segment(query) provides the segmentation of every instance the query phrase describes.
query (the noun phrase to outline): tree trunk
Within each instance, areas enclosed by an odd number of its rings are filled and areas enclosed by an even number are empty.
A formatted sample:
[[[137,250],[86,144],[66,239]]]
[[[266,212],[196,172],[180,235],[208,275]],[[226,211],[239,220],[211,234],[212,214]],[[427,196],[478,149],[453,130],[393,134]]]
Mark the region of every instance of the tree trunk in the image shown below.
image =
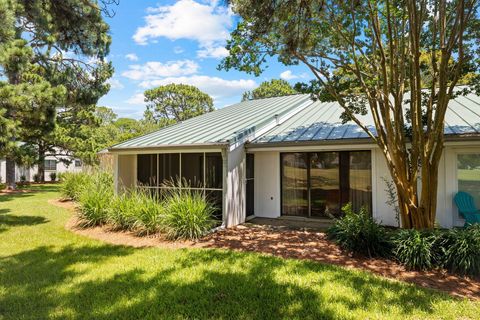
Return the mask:
[[[15,160],[10,157],[6,157],[6,185],[7,189],[11,190],[15,190],[16,189],[15,164]]]
[[[38,165],[38,169],[37,171],[39,182],[44,183],[45,181],[45,150],[41,147],[39,148]]]

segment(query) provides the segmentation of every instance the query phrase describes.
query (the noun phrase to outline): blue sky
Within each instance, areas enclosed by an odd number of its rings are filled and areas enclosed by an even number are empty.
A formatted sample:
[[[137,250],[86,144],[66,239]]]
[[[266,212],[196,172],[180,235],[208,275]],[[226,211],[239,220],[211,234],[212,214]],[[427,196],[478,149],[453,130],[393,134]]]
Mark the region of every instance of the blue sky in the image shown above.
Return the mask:
[[[117,14],[112,18],[105,18],[111,27],[112,43],[108,60],[113,62],[115,73],[110,81],[111,91],[99,101],[99,105],[110,107],[121,117],[141,118],[145,109],[143,93],[146,89],[170,83],[184,83],[194,85],[212,96],[216,108],[220,108],[240,101],[243,92],[254,88],[263,81],[275,78],[282,78],[292,83],[308,80],[309,75],[307,69],[302,66],[286,67],[275,61],[271,62],[267,71],[258,77],[235,71],[218,71],[216,67],[226,54],[224,45],[238,18],[227,8],[217,1],[187,0],[171,1],[121,0],[120,5],[114,8]]]

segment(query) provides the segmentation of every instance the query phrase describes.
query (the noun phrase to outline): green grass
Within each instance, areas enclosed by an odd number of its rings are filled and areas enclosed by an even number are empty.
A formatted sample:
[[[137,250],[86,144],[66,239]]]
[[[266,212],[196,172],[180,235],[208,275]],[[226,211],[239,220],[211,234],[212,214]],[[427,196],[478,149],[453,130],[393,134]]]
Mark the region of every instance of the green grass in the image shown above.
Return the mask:
[[[478,318],[480,307],[478,302],[455,299],[447,295],[399,282],[391,281],[366,273],[305,261],[288,260],[257,254],[205,249],[173,250],[155,248],[138,249],[109,245],[73,234],[63,228],[71,212],[48,204],[47,200],[58,196],[57,186],[42,186],[37,193],[0,196],[0,319],[42,319],[47,318],[70,319],[200,319],[208,318],[223,319],[386,319],[408,319],[429,318],[433,319]]]

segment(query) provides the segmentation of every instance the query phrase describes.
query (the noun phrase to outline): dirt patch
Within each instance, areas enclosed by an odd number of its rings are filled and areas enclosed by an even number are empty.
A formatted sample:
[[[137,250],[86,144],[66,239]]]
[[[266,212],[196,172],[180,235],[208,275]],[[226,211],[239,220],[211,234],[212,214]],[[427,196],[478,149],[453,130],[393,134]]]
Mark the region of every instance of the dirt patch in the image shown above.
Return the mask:
[[[295,230],[261,225],[246,224],[218,231],[209,235],[197,242],[182,241],[172,242],[157,235],[153,236],[140,237],[132,232],[110,230],[107,226],[91,228],[78,228],[79,220],[74,216],[68,221],[66,228],[76,233],[112,244],[139,247],[185,248],[215,248],[264,253],[285,258],[306,259],[328,264],[332,264],[349,268],[363,269],[388,278],[413,283],[422,287],[443,291],[455,296],[480,300],[480,279],[461,277],[441,271],[410,271],[393,261],[385,259],[370,259],[359,257],[353,257],[345,253],[334,243],[328,240],[323,232]],[[50,200],[51,204],[74,210],[76,206],[71,202],[63,202],[56,200]]]

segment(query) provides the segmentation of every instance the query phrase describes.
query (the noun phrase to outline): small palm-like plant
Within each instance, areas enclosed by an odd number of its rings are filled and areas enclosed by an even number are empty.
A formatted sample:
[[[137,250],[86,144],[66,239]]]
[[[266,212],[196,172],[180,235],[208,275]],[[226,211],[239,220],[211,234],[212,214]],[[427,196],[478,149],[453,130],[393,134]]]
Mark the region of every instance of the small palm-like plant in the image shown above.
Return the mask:
[[[438,236],[434,231],[421,231],[414,229],[404,229],[398,231],[395,235],[393,241],[394,248],[393,253],[396,259],[397,259],[409,269],[418,270],[427,270],[439,265],[435,262],[437,262],[439,258],[434,247],[437,242]]]

